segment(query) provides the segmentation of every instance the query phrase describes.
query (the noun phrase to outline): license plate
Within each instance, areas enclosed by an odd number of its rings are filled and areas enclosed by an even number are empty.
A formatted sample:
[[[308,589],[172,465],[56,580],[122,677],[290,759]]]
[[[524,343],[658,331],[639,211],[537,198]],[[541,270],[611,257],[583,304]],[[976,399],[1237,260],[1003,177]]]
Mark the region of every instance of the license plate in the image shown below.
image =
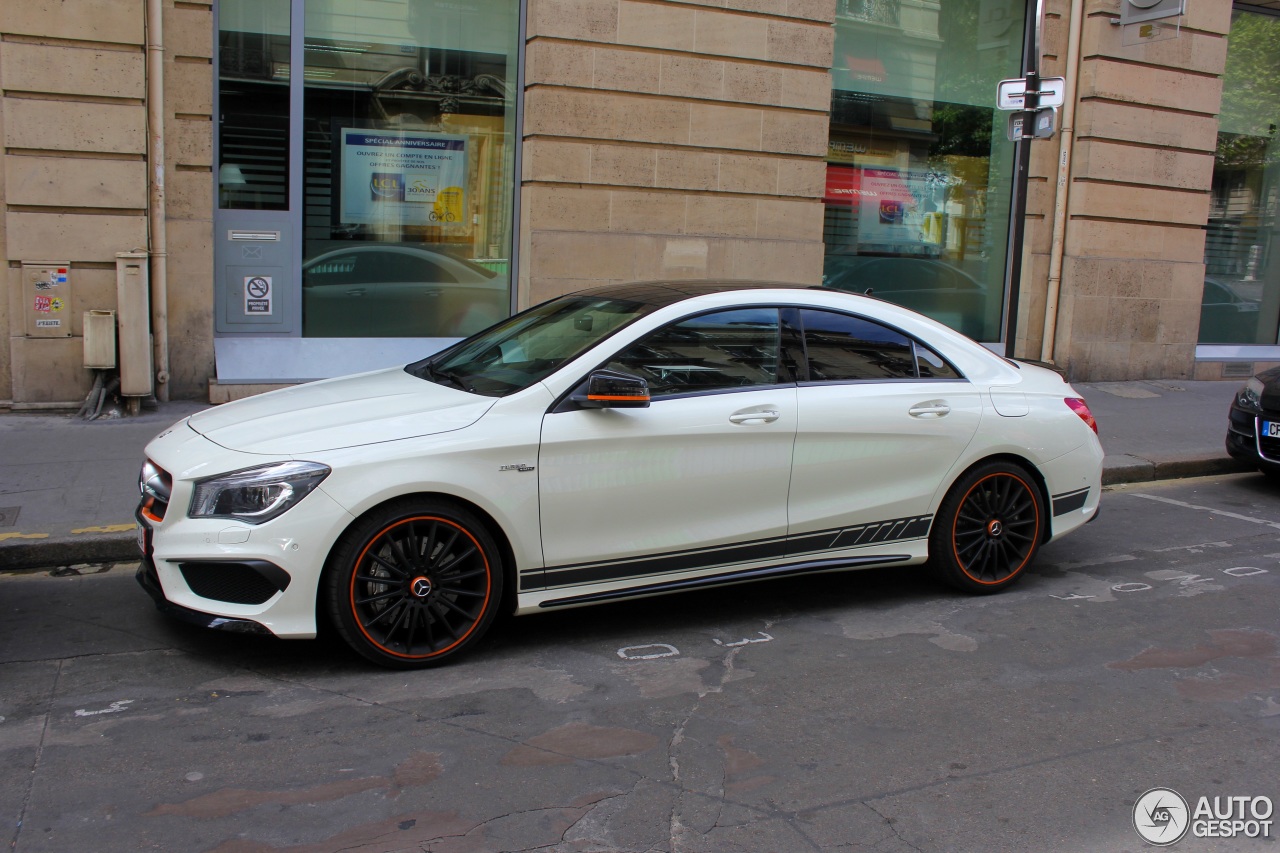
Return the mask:
[[[136,533],[138,547],[144,557],[149,555],[149,539],[150,529],[139,523]]]
[[[1268,421],[1261,421],[1261,436],[1267,438],[1280,438],[1280,422]]]

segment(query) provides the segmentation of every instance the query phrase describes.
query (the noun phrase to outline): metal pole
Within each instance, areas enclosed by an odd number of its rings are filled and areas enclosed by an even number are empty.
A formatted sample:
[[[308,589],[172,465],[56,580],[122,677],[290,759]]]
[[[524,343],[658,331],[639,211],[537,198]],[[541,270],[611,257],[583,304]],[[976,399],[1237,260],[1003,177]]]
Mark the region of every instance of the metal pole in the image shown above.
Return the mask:
[[[1065,249],[1065,239],[1073,148],[1074,118],[1081,47],[1081,31],[1083,20],[1083,0],[1071,0],[1068,44],[1065,66],[1065,84],[1054,213],[1051,235],[1050,261],[1042,339],[1041,360],[1053,364]]]
[[[162,19],[163,9],[162,0],[146,0],[146,51],[148,147],[148,165],[150,169],[148,221],[150,237],[151,320],[155,363],[155,395],[159,401],[169,401],[169,370],[167,288],[167,244],[165,190],[164,101],[164,56]]]

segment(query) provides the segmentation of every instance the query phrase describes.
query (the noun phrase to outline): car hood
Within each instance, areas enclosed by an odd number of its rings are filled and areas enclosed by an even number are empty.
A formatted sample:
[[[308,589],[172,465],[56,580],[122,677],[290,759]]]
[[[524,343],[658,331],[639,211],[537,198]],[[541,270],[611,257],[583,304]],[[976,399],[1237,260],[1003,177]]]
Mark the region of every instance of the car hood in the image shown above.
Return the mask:
[[[493,405],[494,399],[471,394],[414,377],[399,367],[300,385],[232,402],[194,415],[189,422],[192,429],[225,448],[252,453],[291,456],[428,435],[460,429],[473,423]]]
[[[1264,386],[1260,399],[1261,406],[1264,410],[1271,411],[1280,410],[1280,366],[1256,374],[1256,378],[1262,381]]]

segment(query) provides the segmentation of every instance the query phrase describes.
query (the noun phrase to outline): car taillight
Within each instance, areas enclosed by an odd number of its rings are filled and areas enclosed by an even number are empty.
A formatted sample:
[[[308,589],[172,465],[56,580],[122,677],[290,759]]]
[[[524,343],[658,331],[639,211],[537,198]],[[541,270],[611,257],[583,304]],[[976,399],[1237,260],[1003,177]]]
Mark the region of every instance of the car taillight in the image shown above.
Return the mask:
[[[1097,434],[1098,430],[1097,423],[1084,399],[1080,398],[1064,398],[1064,402],[1070,408]]]

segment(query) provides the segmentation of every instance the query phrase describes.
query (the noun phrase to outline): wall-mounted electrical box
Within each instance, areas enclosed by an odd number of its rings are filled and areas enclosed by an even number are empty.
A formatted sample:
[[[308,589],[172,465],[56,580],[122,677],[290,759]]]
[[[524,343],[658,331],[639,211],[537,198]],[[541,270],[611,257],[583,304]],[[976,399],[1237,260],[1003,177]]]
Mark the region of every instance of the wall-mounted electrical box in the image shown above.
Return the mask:
[[[83,313],[83,360],[85,368],[102,369],[111,369],[116,367],[116,316],[114,311],[94,309]]]
[[[71,311],[71,286],[69,262],[22,262],[22,297],[24,301],[26,322],[25,333],[27,337],[49,338],[54,337],[68,337],[72,335]]]
[[[150,330],[150,316],[148,252],[127,252],[116,254],[120,392],[124,396],[149,396],[153,389],[152,350]]]

